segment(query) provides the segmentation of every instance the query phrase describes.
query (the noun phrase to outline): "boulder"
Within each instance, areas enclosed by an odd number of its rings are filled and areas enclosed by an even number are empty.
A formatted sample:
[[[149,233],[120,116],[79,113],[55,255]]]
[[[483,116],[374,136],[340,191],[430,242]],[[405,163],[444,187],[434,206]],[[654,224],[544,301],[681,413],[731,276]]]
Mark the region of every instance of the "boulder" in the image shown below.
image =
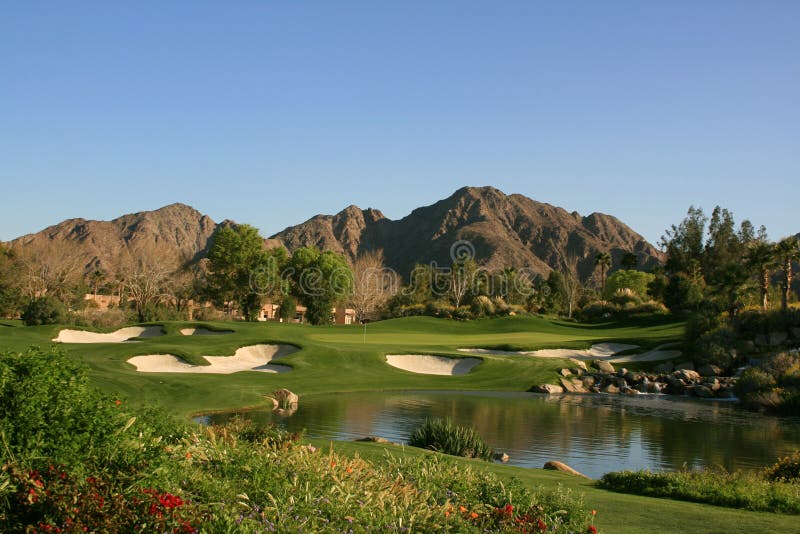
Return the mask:
[[[627,387],[621,392],[626,395],[633,396],[640,394],[640,390],[639,392],[636,388]]]
[[[560,381],[561,385],[565,391],[572,393],[587,393],[587,390],[583,387],[583,383],[578,379],[573,379],[561,378]]]
[[[689,370],[694,371],[695,368],[693,363],[691,362],[683,362],[675,365],[675,370]]]
[[[663,382],[655,382],[655,381],[650,383],[649,392],[659,394],[663,392],[668,388],[668,384]]]
[[[636,388],[638,392],[643,393],[647,393],[652,392],[652,383],[646,379],[639,383],[634,387]]]
[[[273,392],[271,399],[273,403],[273,411],[280,415],[288,416],[294,414],[298,408],[299,397],[295,394],[287,389],[282,388]]]
[[[630,384],[634,384],[642,381],[643,377],[641,374],[635,373],[631,371],[628,371],[623,375],[625,380]]]
[[[503,463],[507,463],[510,459],[509,455],[505,453],[499,453],[499,452],[493,454],[493,459],[495,460]]]
[[[673,376],[682,380],[685,382],[699,382],[701,378],[700,374],[695,371],[686,369],[679,369],[674,372]]]
[[[722,374],[722,370],[716,365],[707,364],[702,366],[698,371],[701,376],[706,377],[711,377],[718,376]]]
[[[568,377],[572,376],[572,372],[568,369],[566,368],[564,368],[560,370],[559,373],[562,377]]]
[[[600,360],[596,360],[592,363],[596,368],[605,373],[614,373],[615,369],[612,364],[606,361]]]
[[[678,378],[674,377],[670,377],[667,382],[667,386],[664,391],[670,394],[680,395],[686,392],[686,383],[682,380]]]
[[[588,371],[588,369],[585,362],[581,360],[579,360],[575,358],[569,358],[569,361],[572,363],[578,368],[584,371]]]
[[[549,470],[553,470],[571,474],[577,476],[585,478],[590,478],[585,475],[581,473],[567,465],[561,462],[555,461],[549,461],[544,464],[543,468]]]
[[[590,388],[595,385],[596,381],[595,377],[590,375],[589,375],[582,377],[582,382],[584,387],[586,388]]]
[[[564,390],[561,386],[550,384],[542,384],[535,388],[536,392],[544,393],[550,395],[555,395],[562,394]]]
[[[397,443],[392,442],[384,438],[377,436],[369,436],[362,438],[354,440],[358,442],[370,442],[374,443],[383,444],[397,445]]]
[[[709,388],[711,391],[715,392],[719,390],[721,386],[719,380],[715,377],[711,378],[703,378],[702,385]]]
[[[600,390],[604,393],[611,394],[617,394],[621,391],[620,390],[616,385],[609,383]]]

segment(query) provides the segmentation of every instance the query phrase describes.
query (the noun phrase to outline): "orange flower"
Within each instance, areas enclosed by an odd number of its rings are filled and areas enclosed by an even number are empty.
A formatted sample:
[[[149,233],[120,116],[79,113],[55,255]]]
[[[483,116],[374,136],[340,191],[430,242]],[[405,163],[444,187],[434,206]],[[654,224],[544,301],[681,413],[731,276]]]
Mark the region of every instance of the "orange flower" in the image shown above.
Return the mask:
[[[350,474],[351,473],[353,472],[353,469],[349,467],[347,468],[346,469],[346,473]]]
[[[122,401],[118,399],[116,400],[115,401],[115,405],[119,406],[120,404],[121,406]]]
[[[478,514],[476,512],[472,512],[471,511],[470,516],[472,519],[476,519],[478,518]]]
[[[465,513],[467,512],[467,508],[463,506],[459,506],[459,510],[461,513]]]
[[[448,517],[449,517],[451,513],[450,510],[446,510],[445,512],[445,516]]]
[[[331,465],[332,468],[335,468],[337,464],[336,463],[335,461],[332,461],[330,465]]]
[[[192,456],[190,452],[187,452],[185,456],[186,456],[187,459],[191,458]]]
[[[591,512],[592,516],[596,516],[597,512],[594,508]]]

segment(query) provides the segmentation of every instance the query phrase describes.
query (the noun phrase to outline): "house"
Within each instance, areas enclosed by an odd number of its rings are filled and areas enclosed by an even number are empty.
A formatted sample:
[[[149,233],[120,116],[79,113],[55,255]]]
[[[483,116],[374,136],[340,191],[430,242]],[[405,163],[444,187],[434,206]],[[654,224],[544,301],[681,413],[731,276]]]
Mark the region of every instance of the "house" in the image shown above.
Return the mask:
[[[339,307],[335,307],[331,309],[334,324],[341,325],[348,325],[356,323],[356,315],[355,310],[349,308]],[[279,304],[269,303],[262,306],[258,319],[260,321],[282,321],[278,316]],[[295,317],[289,320],[290,322],[301,323],[305,322],[306,307],[298,305],[295,310]]]

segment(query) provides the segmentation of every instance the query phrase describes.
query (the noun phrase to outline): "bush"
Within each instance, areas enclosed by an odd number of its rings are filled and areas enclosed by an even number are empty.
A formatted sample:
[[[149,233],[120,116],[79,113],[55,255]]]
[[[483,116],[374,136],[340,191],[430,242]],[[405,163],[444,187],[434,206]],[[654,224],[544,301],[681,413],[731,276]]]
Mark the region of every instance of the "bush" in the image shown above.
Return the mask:
[[[752,393],[769,390],[774,387],[776,383],[774,378],[768,373],[761,369],[754,367],[746,368],[733,388],[738,397],[742,398]]]
[[[451,419],[427,419],[423,425],[415,430],[409,439],[409,445],[461,457],[482,459],[488,461],[492,461],[493,451],[473,428],[456,425]]]
[[[479,295],[473,299],[471,306],[472,314],[476,317],[494,316],[496,310],[495,305],[489,297],[483,295]]]
[[[800,451],[797,451],[791,455],[780,459],[772,466],[765,469],[764,474],[765,478],[772,481],[800,481]]]
[[[22,315],[22,319],[25,325],[32,326],[63,323],[66,319],[66,307],[58,300],[49,296],[33,299],[24,309]]]

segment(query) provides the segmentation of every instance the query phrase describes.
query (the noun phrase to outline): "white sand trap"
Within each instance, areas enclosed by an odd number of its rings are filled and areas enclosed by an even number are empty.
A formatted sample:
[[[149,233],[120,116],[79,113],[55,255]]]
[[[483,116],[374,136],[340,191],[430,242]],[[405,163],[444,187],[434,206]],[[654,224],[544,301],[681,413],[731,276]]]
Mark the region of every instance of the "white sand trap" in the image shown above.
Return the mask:
[[[233,333],[233,331],[229,330],[216,331],[201,327],[196,328],[185,328],[180,330],[180,333],[185,336],[202,335],[224,335]]]
[[[163,335],[163,329],[159,326],[147,326],[143,327],[129,327],[123,328],[111,333],[99,333],[86,331],[65,329],[60,331],[58,336],[51,341],[66,343],[119,343],[126,342],[134,338],[144,338],[157,337]]]
[[[387,355],[386,360],[389,365],[404,370],[415,373],[437,375],[447,375],[451,376],[467,374],[477,365],[483,360],[475,358],[451,358],[439,356],[425,355]]]
[[[130,358],[128,362],[135,366],[139,372],[158,373],[189,373],[212,374],[230,374],[242,371],[254,371],[270,373],[283,373],[291,371],[292,367],[270,363],[298,351],[298,348],[288,345],[272,345],[260,344],[240,348],[231,356],[202,356],[209,362],[209,366],[201,366],[190,364],[174,355],[166,354],[137,356]]]
[[[615,363],[660,361],[678,358],[682,353],[677,350],[664,350],[673,344],[663,345],[644,353],[614,357],[618,353],[638,348],[638,346],[618,343],[601,343],[593,345],[588,349],[547,349],[519,352],[484,349],[458,349],[461,351],[476,354],[530,356],[542,358],[552,358],[565,359],[574,358],[580,360],[604,360]]]

